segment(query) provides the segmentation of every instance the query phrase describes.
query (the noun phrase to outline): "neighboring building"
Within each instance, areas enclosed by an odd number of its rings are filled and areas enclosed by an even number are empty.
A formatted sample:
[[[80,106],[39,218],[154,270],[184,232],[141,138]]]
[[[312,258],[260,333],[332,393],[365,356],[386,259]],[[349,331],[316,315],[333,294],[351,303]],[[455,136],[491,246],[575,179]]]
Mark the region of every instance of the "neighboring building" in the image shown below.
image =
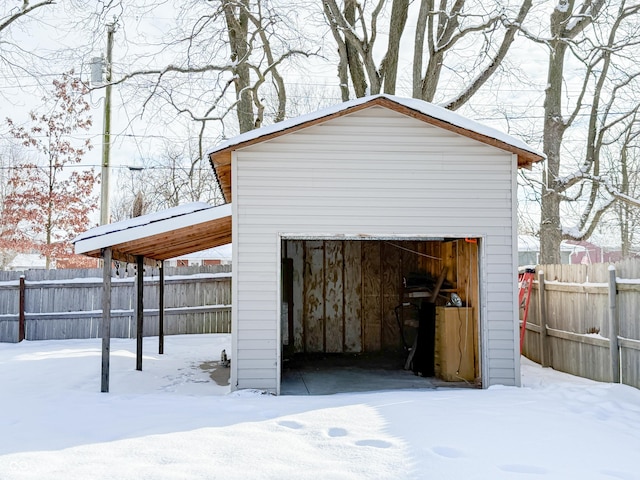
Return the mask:
[[[601,247],[590,242],[582,241],[565,240],[561,242],[560,248],[561,264],[583,264],[610,263],[619,261],[623,258],[620,250],[615,248],[609,248]],[[538,238],[530,235],[518,235],[518,266],[524,266],[535,265],[539,264],[540,252],[540,243]]]
[[[10,271],[23,271],[33,269],[46,269],[46,259],[43,255],[37,254],[32,254],[18,253],[6,267],[5,270]]]
[[[15,255],[13,259],[7,265],[3,270],[14,271],[22,271],[40,269],[46,269],[46,260],[45,256],[38,254],[28,254],[20,253]],[[51,259],[50,264],[50,269],[74,269],[95,268],[99,268],[99,261],[95,259],[91,259],[80,255],[72,255],[64,258]]]
[[[591,242],[583,241],[576,241],[568,240],[565,244],[572,246],[578,246],[582,248],[582,251],[579,251],[571,257],[571,263],[587,264],[602,263],[614,263],[620,261],[624,258],[621,249],[618,247],[610,247],[600,246]],[[633,253],[629,256],[637,256],[637,253]]]
[[[518,235],[518,266],[534,266],[539,264],[540,252],[540,243],[538,238],[530,235]],[[587,250],[584,246],[577,244],[573,244],[566,241],[562,241],[560,246],[561,264],[580,264],[585,256]]]
[[[284,349],[300,352],[345,353],[386,351],[397,345],[399,336],[393,311],[403,300],[402,278],[416,271],[437,277],[443,272],[466,306],[471,343],[478,382],[485,388],[495,384],[520,385],[520,368],[518,340],[516,178],[518,168],[543,160],[543,156],[517,139],[423,101],[380,95],[356,100],[247,133],[224,142],[208,152],[227,202],[232,203],[233,285],[232,363],[231,382],[233,388],[258,388],[279,392]]]
[[[219,247],[212,248],[170,259],[165,261],[165,265],[169,267],[186,266],[226,265],[231,264],[232,258],[232,251],[231,244],[227,244]]]

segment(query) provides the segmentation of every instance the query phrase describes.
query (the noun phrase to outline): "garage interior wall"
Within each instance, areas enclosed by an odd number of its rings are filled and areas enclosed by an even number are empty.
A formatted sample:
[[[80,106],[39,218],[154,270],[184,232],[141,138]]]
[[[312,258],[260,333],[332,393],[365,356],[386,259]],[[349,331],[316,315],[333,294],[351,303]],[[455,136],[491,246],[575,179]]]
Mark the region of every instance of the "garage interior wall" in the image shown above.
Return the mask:
[[[287,305],[283,310],[283,341],[285,353],[335,353],[402,352],[403,343],[395,308],[406,300],[405,279],[412,274],[425,273],[437,279],[445,268],[447,285],[436,303],[443,307],[452,291],[457,293],[469,310],[461,315],[470,316],[471,328],[451,329],[451,337],[444,333],[444,314],[435,325],[442,331],[436,333],[436,357],[441,357],[458,350],[462,341],[472,349],[472,378],[480,378],[478,313],[479,309],[478,240],[459,239],[439,241],[373,240],[314,240],[283,240],[282,252],[284,261],[289,262],[290,280],[284,279],[283,291]],[[400,324],[404,324],[407,309],[400,308]]]

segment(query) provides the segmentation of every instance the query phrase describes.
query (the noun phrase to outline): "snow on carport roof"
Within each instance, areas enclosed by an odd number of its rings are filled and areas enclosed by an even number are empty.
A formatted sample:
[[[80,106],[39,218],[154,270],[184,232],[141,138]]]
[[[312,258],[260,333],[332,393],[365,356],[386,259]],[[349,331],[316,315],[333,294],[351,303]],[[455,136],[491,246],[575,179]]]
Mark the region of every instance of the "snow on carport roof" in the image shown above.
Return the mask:
[[[196,202],[106,225],[99,226],[84,232],[74,239],[76,253],[100,258],[103,248],[112,247],[114,260],[132,261],[137,255],[153,260],[162,260],[230,243],[231,239],[231,204],[214,207],[206,203]]]
[[[543,159],[544,155],[531,147],[521,140],[501,131],[465,117],[455,112],[419,99],[406,98],[385,94],[379,94],[355,99],[322,109],[308,114],[293,118],[241,134],[225,141],[208,150],[206,156],[255,139],[286,130],[290,128],[323,118],[332,116],[338,113],[378,99],[385,99],[424,115],[470,132],[478,134],[484,137],[492,138],[523,151],[531,153]]]
[[[73,241],[73,243],[90,238],[120,231],[149,224],[155,222],[177,217],[198,211],[213,208],[211,205],[203,202],[195,202],[144,215],[113,223],[95,227],[77,236]]]

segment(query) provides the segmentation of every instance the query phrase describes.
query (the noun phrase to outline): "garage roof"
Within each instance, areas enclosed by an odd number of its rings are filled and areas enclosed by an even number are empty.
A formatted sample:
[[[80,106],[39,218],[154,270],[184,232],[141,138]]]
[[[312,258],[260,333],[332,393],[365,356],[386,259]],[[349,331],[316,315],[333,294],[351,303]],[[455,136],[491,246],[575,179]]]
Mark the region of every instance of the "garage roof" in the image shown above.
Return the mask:
[[[75,253],[101,258],[103,248],[111,247],[113,259],[133,263],[136,256],[143,256],[148,261],[159,261],[226,244],[231,243],[231,203],[215,207],[203,202],[196,202],[114,223],[93,228],[74,238]]]
[[[226,200],[231,202],[231,151],[265,141],[345,115],[374,106],[382,106],[433,125],[462,135],[518,155],[518,167],[530,168],[532,164],[543,160],[545,156],[517,138],[436,105],[420,100],[381,94],[356,99],[245,133],[230,139],[208,150],[207,154],[214,169]]]

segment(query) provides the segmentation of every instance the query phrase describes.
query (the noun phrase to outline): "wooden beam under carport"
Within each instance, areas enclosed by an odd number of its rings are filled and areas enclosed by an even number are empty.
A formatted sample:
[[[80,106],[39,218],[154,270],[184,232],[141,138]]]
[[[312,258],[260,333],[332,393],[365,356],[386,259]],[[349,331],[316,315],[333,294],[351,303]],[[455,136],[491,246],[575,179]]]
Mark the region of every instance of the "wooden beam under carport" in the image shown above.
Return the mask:
[[[143,295],[144,289],[144,266],[160,267],[159,342],[159,355],[164,353],[164,260],[192,252],[230,243],[231,237],[231,205],[202,208],[200,204],[194,204],[194,210],[186,213],[180,209],[168,209],[166,215],[158,217],[158,213],[146,218],[140,217],[142,222],[132,224],[130,220],[119,226],[102,226],[89,230],[75,240],[76,252],[92,257],[103,258],[103,268],[102,329],[102,344],[101,392],[109,392],[109,365],[111,318],[111,269],[113,260],[136,264],[136,303],[135,314],[137,326],[136,370],[142,370],[143,325],[144,305]]]
[[[164,296],[165,278],[164,261],[161,261],[159,268],[159,336],[158,353],[163,355],[164,351]]]
[[[136,370],[142,371],[143,332],[144,308],[144,301],[143,297],[144,287],[144,257],[140,256],[137,256],[136,269],[136,306],[135,310],[136,322]]]
[[[101,392],[105,393],[109,391],[110,352],[111,310],[111,266],[113,258],[113,252],[111,247],[107,247],[102,251],[103,265],[102,326],[101,330],[102,338]],[[134,315],[136,319],[136,370],[142,371],[144,312],[144,272],[145,258],[137,255],[136,262],[136,298]],[[160,262],[159,303],[159,354],[164,354],[164,262]]]

